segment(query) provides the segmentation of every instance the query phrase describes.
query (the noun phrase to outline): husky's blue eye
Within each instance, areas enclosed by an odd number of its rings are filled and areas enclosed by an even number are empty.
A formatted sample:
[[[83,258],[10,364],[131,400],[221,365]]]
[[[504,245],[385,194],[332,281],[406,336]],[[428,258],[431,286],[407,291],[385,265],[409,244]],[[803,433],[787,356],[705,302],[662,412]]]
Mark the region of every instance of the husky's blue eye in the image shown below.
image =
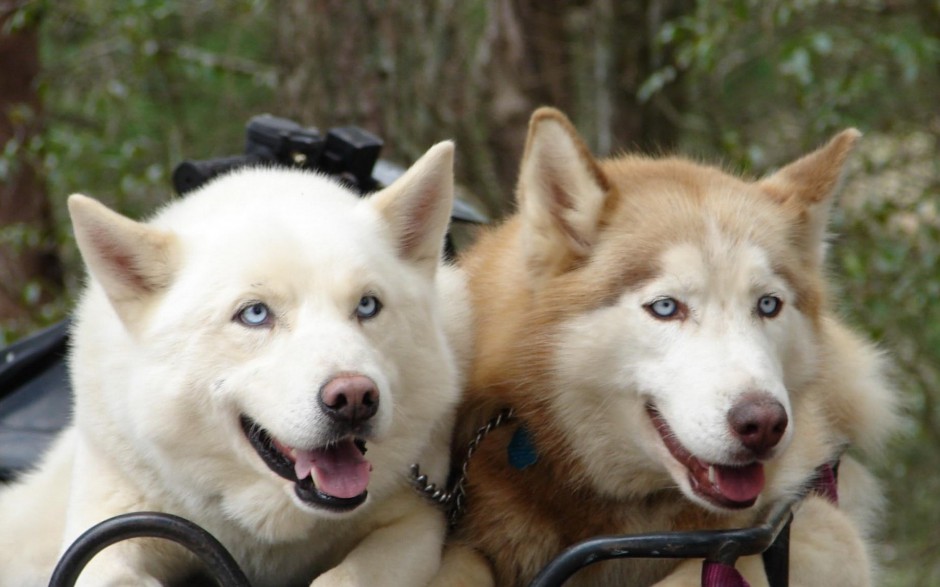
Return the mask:
[[[656,318],[665,319],[677,317],[680,312],[680,304],[676,299],[666,297],[668,298],[660,298],[646,306],[647,310]]]
[[[758,300],[757,307],[758,314],[762,317],[767,318],[772,318],[778,315],[784,303],[778,297],[771,295],[764,295]]]
[[[271,320],[271,312],[267,305],[261,302],[257,302],[243,308],[237,313],[236,317],[243,325],[254,327],[269,324]]]
[[[356,310],[356,314],[359,319],[362,320],[370,319],[377,315],[382,308],[382,304],[376,296],[372,295],[365,295],[360,300]]]

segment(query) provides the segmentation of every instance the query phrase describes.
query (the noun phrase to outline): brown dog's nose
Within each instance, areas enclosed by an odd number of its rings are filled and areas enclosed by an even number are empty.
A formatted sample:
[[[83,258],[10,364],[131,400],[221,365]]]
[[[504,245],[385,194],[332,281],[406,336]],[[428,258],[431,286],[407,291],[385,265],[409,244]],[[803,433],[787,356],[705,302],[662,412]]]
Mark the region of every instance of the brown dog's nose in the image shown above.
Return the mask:
[[[748,393],[743,395],[728,413],[728,421],[733,433],[745,447],[759,457],[763,456],[778,444],[783,436],[788,424],[788,417],[784,406],[776,399],[768,394],[762,393]]]
[[[377,413],[379,402],[379,392],[373,380],[363,375],[341,375],[330,380],[320,389],[320,402],[326,414],[334,420],[354,426],[371,418]]]

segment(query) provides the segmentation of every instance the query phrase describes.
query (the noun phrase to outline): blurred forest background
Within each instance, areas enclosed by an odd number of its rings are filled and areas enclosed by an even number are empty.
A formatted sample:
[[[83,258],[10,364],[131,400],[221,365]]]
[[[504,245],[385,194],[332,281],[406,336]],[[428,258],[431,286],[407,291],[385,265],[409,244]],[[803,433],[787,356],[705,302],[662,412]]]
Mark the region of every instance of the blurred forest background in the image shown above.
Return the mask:
[[[894,358],[909,417],[907,428],[878,466],[891,500],[880,553],[886,567],[885,585],[940,585],[940,309],[940,159],[940,0],[70,0],[0,0],[0,344],[66,316],[82,276],[64,209],[66,195],[81,190],[132,216],[143,216],[171,196],[170,174],[180,160],[242,153],[246,120],[265,111],[323,129],[348,123],[362,126],[387,140],[382,156],[407,165],[434,142],[453,137],[458,143],[457,177],[468,194],[495,218],[509,209],[528,116],[537,105],[552,104],[568,113],[597,153],[678,151],[759,176],[820,144],[840,128],[857,125],[865,134],[837,212],[831,260],[846,318],[872,335]]]

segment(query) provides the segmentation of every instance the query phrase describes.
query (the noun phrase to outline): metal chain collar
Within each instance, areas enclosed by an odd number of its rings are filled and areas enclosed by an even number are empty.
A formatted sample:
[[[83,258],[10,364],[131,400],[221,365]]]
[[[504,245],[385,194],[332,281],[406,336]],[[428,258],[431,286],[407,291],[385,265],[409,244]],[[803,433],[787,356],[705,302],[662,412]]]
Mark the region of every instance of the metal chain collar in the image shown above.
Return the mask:
[[[454,481],[452,489],[448,490],[438,488],[434,483],[430,483],[426,475],[421,474],[420,465],[416,463],[411,465],[412,481],[417,491],[426,497],[444,508],[447,513],[450,526],[454,527],[461,516],[465,507],[469,463],[471,458],[485,437],[494,430],[513,420],[513,408],[505,408],[483,426],[478,429],[474,437],[468,444],[466,454],[460,468],[460,474]]]

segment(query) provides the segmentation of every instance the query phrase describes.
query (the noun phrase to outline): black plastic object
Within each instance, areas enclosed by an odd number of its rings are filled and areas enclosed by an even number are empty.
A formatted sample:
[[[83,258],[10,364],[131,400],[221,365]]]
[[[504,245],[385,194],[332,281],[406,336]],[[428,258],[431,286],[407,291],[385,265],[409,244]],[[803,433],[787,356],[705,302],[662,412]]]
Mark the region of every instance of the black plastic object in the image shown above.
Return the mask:
[[[378,158],[383,145],[381,140],[377,137],[358,127],[352,126],[332,128],[327,135],[322,156],[318,162],[318,167],[330,174],[341,176],[364,193],[376,190],[377,183],[372,176],[374,166]]]
[[[372,174],[383,144],[380,138],[359,127],[352,126],[332,128],[324,137],[316,127],[304,127],[291,120],[265,114],[252,117],[246,125],[244,154],[213,159],[184,161],[177,166],[172,177],[174,187],[179,194],[183,195],[198,188],[215,177],[242,167],[261,164],[291,167],[320,171],[340,178],[362,194],[373,191],[379,186]]]
[[[174,188],[181,196],[191,192],[216,177],[243,167],[258,165],[279,166],[313,170],[338,178],[362,195],[367,194],[387,186],[405,172],[404,168],[379,159],[383,143],[379,137],[359,127],[354,126],[334,127],[324,135],[315,127],[304,127],[291,120],[263,114],[251,118],[246,126],[246,139],[244,154],[213,159],[184,161],[175,168],[172,178]],[[467,202],[455,197],[451,215],[453,221],[469,224],[485,224],[489,219]],[[445,253],[448,259],[453,259],[457,249],[453,236],[449,231],[445,241]]]
[[[216,538],[196,524],[178,516],[156,512],[141,512],[120,515],[95,525],[80,536],[66,551],[58,563],[50,580],[49,587],[72,587],[89,561],[102,550],[115,543],[132,538],[160,538],[178,543],[196,555],[203,563],[212,580],[220,587],[250,587],[250,583],[232,556]]]
[[[709,561],[733,565],[740,556],[762,554],[770,587],[786,587],[788,583],[789,553],[789,526],[792,519],[792,509],[797,500],[779,502],[768,507],[763,523],[754,527],[741,529],[612,536],[592,538],[568,548],[542,569],[529,587],[559,587],[582,568],[605,560],[621,558],[701,558]]]

